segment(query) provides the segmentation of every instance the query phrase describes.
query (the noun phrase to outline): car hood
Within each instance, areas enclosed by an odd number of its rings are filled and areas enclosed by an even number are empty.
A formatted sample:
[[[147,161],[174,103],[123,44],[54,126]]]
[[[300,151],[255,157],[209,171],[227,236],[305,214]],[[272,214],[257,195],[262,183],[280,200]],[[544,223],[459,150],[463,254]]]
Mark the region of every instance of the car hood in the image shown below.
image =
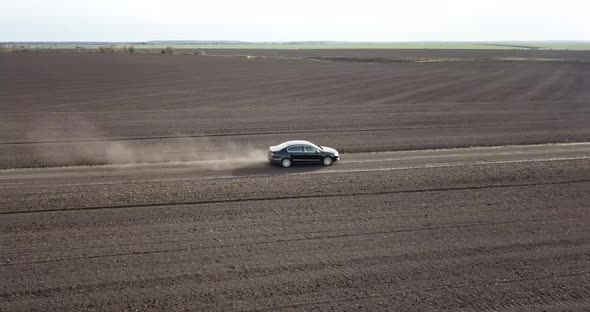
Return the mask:
[[[322,146],[321,146],[323,151],[326,152],[334,154],[335,156],[339,156],[339,155],[338,151],[330,147]]]

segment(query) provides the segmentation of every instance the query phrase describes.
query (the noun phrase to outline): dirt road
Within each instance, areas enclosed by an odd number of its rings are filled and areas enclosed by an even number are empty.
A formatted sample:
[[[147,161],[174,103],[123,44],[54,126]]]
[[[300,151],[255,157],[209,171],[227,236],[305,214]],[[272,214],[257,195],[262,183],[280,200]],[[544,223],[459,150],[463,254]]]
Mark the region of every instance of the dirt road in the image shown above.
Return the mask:
[[[376,153],[344,153],[342,161],[330,167],[300,166],[284,170],[267,166],[263,160],[230,168],[200,162],[167,164],[0,170],[0,311],[55,311],[262,310],[467,311],[493,310],[514,311],[588,311],[590,304],[590,143],[579,143]]]

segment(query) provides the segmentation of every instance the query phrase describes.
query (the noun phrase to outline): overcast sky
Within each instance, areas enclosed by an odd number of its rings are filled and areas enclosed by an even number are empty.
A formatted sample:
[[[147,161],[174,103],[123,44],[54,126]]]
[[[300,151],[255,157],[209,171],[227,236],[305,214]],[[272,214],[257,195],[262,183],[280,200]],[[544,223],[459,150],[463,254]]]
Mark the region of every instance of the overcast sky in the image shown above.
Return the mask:
[[[323,40],[350,41],[481,41],[504,40],[590,40],[590,0],[560,0],[554,1],[536,0],[444,0],[396,1],[362,0],[351,1],[313,0],[284,1],[278,0],[225,1],[221,0],[197,1],[181,0],[0,0],[0,41],[121,41],[176,40],[308,41]]]

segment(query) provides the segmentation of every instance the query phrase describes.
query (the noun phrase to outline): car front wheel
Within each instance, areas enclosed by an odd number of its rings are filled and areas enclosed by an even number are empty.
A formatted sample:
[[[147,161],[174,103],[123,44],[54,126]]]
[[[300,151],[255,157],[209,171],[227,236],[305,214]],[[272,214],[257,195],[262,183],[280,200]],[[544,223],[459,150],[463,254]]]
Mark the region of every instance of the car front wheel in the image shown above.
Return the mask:
[[[330,157],[328,156],[324,158],[323,161],[322,161],[325,166],[329,166],[333,163],[333,159]]]
[[[292,162],[290,159],[286,158],[281,161],[281,165],[283,168],[287,168],[291,166]]]

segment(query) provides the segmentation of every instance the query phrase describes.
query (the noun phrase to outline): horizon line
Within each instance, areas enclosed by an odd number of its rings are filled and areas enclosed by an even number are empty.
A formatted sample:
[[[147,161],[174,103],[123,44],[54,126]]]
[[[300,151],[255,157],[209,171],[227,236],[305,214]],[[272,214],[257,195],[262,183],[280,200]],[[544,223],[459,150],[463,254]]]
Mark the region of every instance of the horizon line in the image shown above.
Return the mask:
[[[423,40],[401,41],[354,41],[332,40],[292,40],[270,41],[253,41],[231,40],[204,40],[182,39],[155,39],[151,40],[128,40],[124,41],[116,40],[110,41],[106,40],[35,40],[13,41],[0,41],[0,43],[143,43],[166,42],[189,43],[214,43],[237,44],[248,44],[275,43],[279,44],[298,43],[323,43],[346,44],[352,43],[375,44],[392,44],[415,43],[480,43],[519,42],[590,42],[590,40],[564,40],[560,39],[530,40],[525,39],[517,40]]]

